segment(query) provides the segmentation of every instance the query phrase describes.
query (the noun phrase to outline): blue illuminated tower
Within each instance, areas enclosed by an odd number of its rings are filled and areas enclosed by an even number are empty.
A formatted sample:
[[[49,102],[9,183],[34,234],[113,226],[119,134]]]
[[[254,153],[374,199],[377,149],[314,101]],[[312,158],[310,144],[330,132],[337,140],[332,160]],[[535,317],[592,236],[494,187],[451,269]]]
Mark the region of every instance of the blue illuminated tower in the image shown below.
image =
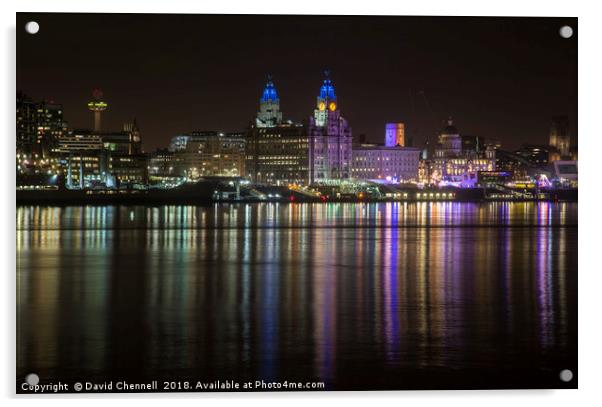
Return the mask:
[[[268,80],[261,96],[260,101],[260,107],[256,119],[256,127],[274,127],[280,125],[282,121],[282,114],[280,111],[280,101],[274,84],[271,75],[268,75]]]
[[[320,92],[317,98],[316,107],[314,114],[315,122],[317,126],[325,126],[328,118],[329,112],[335,112],[338,108],[337,100],[334,86],[330,77],[330,72],[325,70],[325,78],[321,87]]]
[[[347,179],[351,177],[352,139],[351,128],[346,120],[341,116],[334,87],[329,71],[326,71],[324,80],[321,86],[313,116],[309,120],[308,126],[310,173],[310,183]]]

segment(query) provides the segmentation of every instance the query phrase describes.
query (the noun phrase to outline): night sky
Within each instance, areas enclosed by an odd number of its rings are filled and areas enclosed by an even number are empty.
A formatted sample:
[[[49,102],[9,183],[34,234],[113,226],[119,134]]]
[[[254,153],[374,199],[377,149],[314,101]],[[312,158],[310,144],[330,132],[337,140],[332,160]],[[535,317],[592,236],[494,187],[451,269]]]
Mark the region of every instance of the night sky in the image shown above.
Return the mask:
[[[418,147],[429,134],[432,139],[450,114],[460,132],[499,140],[505,149],[513,149],[524,143],[546,143],[552,115],[568,115],[575,145],[577,113],[577,20],[573,18],[493,18],[179,15],[89,14],[17,14],[17,87],[35,100],[53,100],[64,105],[65,118],[72,128],[92,128],[93,116],[85,107],[93,88],[101,88],[109,107],[103,116],[103,130],[121,129],[123,123],[137,117],[146,151],[166,146],[173,135],[194,130],[242,131],[254,117],[267,74],[272,74],[280,97],[283,116],[301,122],[312,114],[325,68],[330,70],[343,116],[349,120],[354,136],[364,133],[369,141],[383,142],[385,122],[402,121]],[[30,19],[40,23],[40,32],[32,36],[22,29]],[[557,30],[568,23],[576,33],[570,40],[561,38]]]

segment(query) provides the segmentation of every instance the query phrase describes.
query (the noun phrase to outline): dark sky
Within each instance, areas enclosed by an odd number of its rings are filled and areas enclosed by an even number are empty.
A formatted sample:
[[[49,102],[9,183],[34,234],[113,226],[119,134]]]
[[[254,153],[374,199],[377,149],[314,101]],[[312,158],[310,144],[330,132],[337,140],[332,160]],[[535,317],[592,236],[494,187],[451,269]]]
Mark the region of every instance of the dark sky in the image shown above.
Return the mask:
[[[428,134],[434,135],[450,114],[461,132],[500,140],[505,148],[514,148],[523,143],[546,143],[552,115],[569,115],[574,141],[576,137],[577,103],[577,19],[571,18],[356,17],[330,16],[139,15],[131,14],[17,14],[17,87],[36,100],[53,100],[64,105],[65,117],[72,128],[92,127],[92,115],[85,109],[93,88],[102,88],[109,107],[103,117],[103,129],[120,129],[123,123],[137,117],[146,151],[166,145],[175,134],[195,130],[242,130],[254,117],[267,73],[273,74],[285,118],[302,121],[312,114],[325,68],[331,70],[342,114],[350,121],[354,135],[366,134],[369,141],[383,142],[386,121],[403,121],[418,146]],[[22,28],[29,20],[39,21],[41,29],[37,35],[26,34]],[[557,30],[567,24],[576,32],[572,39],[562,39]]]

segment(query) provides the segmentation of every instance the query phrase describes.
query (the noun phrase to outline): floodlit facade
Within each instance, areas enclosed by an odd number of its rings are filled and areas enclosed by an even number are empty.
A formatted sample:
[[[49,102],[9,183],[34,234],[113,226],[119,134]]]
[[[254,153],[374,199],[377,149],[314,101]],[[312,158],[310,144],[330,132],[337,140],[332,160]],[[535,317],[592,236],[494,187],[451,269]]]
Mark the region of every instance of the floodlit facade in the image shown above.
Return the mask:
[[[396,146],[403,147],[406,145],[405,138],[405,124],[401,122],[395,123],[387,123],[385,129],[385,146],[390,147],[394,147]]]
[[[353,148],[352,153],[353,160],[352,165],[352,172],[353,178],[368,180],[383,180],[391,182],[414,181],[418,181],[418,167],[421,150],[419,148],[403,147],[393,147],[364,144]]]
[[[473,186],[477,184],[478,180],[478,172],[483,171],[491,171],[495,170],[495,151],[492,146],[488,146],[481,150],[468,149],[465,144],[463,147],[463,140],[450,117],[446,126],[441,132],[439,136],[433,159],[426,166],[428,173],[429,183],[450,183],[465,186]]]
[[[334,180],[343,180],[351,178],[352,152],[352,131],[347,121],[341,115],[333,83],[327,74],[320,89],[313,116],[309,120],[308,129],[310,177],[310,183],[328,182]]]

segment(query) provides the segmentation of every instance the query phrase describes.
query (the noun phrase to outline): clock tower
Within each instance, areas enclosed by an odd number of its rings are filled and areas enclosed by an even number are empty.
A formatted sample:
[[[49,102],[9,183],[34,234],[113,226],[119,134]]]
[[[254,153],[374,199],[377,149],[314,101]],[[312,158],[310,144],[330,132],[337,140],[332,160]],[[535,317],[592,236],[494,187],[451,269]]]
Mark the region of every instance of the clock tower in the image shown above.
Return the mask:
[[[351,158],[352,140],[351,129],[347,121],[341,116],[334,85],[327,70],[317,99],[314,114],[310,118],[308,127],[310,164],[310,182],[328,182],[335,180],[347,179],[351,177]]]
[[[317,126],[324,126],[326,125],[331,114],[337,111],[338,107],[334,86],[330,77],[329,71],[325,71],[325,78],[321,87],[319,95],[316,102],[316,108],[314,112],[314,118]]]

